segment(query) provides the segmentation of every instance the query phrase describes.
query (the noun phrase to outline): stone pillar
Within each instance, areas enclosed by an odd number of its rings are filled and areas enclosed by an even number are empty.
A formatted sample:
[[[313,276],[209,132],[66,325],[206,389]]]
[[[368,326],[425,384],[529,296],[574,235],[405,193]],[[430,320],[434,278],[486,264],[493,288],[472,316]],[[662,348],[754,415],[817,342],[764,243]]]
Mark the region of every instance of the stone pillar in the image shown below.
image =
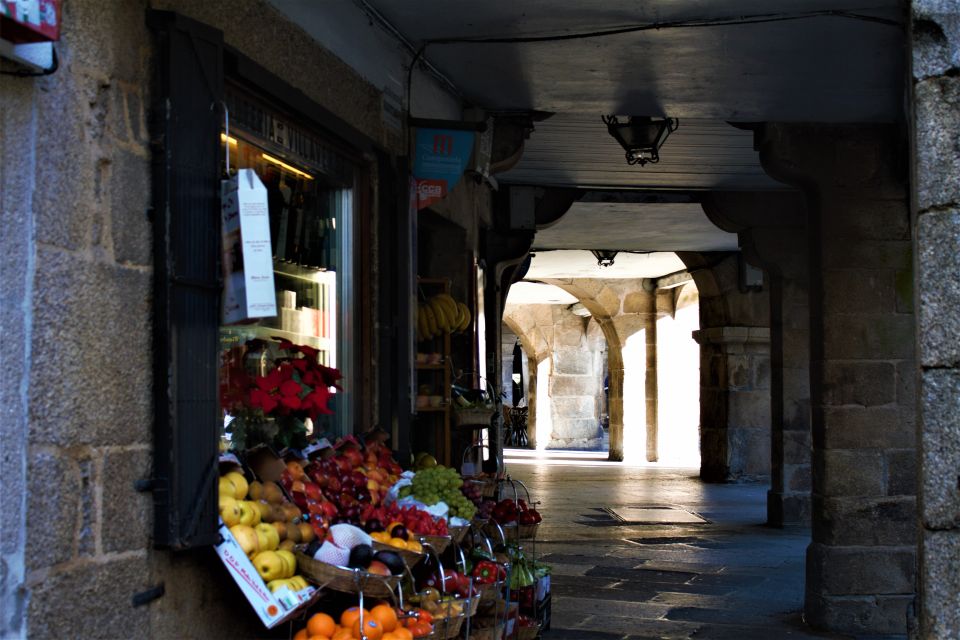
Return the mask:
[[[701,346],[701,476],[705,481],[718,482],[744,477],[766,476],[770,469],[769,337],[769,329],[764,327],[728,327],[709,327],[695,332],[693,337]]]
[[[602,376],[597,369],[599,359],[596,351],[591,349],[586,330],[588,320],[577,316],[561,306],[553,306],[553,364],[549,387],[551,400],[553,433],[547,448],[597,448],[600,443],[600,433],[597,404],[596,400]]]
[[[658,413],[658,372],[657,361],[658,357],[657,346],[657,295],[649,295],[644,297],[648,304],[643,317],[644,323],[645,350],[646,368],[645,375],[646,457],[647,461],[655,463],[658,459],[658,430],[659,426]]]
[[[794,192],[734,193],[714,193],[704,199],[704,209],[710,220],[726,231],[737,232],[744,257],[765,271],[765,283],[769,291],[770,318],[771,487],[767,498],[768,524],[776,526],[787,524],[808,524],[810,519],[811,453],[809,362],[809,276],[806,205],[802,193]]]
[[[920,471],[921,529],[919,636],[925,638],[960,638],[960,572],[956,569],[960,551],[960,344],[960,216],[960,81],[955,72],[960,61],[960,8],[957,3],[913,0],[914,156],[916,160],[915,207],[919,365]]]
[[[527,437],[530,448],[536,449],[537,445],[537,430],[536,426],[537,414],[536,404],[537,400],[537,372],[538,362],[536,357],[527,356],[525,360],[524,372],[526,383],[526,402],[528,410],[527,429]]]
[[[916,552],[914,346],[910,229],[905,170],[898,162],[905,155],[895,127],[865,126],[770,125],[760,142],[762,162],[772,176],[804,188],[809,210],[811,286],[811,391],[813,452],[812,541],[807,553],[805,616],[812,626],[833,631],[882,634],[904,633],[914,594]]]

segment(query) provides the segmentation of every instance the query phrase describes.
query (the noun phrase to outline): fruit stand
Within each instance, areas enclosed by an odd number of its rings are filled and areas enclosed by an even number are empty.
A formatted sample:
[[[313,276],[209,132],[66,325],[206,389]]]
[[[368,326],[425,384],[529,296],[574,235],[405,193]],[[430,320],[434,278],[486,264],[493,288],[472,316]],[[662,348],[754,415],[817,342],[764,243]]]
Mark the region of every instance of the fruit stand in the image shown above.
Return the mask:
[[[404,470],[376,431],[361,439],[350,436],[331,442],[310,432],[311,418],[324,411],[326,392],[336,385],[338,372],[321,366],[316,349],[277,339],[281,356],[270,369],[259,358],[255,372],[241,376],[247,361],[238,351],[224,356],[233,376],[222,391],[223,403],[236,417],[228,427],[219,469],[220,543],[216,545],[217,555],[267,629],[279,629],[285,624],[296,640],[409,640],[413,638],[533,639],[542,627],[535,601],[535,554],[528,557],[519,542],[534,537],[539,518],[524,487],[524,499],[517,494],[518,483],[480,474],[464,479],[456,469],[438,464],[433,455],[418,453],[413,469]],[[513,488],[513,498],[493,499]]]

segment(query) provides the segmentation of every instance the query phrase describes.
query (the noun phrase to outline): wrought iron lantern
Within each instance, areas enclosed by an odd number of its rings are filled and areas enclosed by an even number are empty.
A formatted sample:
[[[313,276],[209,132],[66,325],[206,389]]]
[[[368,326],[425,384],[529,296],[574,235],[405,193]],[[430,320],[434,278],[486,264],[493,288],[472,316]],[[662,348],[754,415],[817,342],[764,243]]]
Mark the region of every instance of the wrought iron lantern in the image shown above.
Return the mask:
[[[626,122],[620,122],[617,115],[607,115],[602,117],[603,122],[607,125],[608,131],[624,149],[627,162],[631,165],[639,164],[643,166],[648,163],[659,163],[659,151],[669,134],[678,128],[679,121],[675,118],[655,118],[647,116],[629,116]]]
[[[619,251],[613,250],[591,250],[591,252],[597,259],[599,267],[608,267],[613,265],[615,256],[619,253]]]

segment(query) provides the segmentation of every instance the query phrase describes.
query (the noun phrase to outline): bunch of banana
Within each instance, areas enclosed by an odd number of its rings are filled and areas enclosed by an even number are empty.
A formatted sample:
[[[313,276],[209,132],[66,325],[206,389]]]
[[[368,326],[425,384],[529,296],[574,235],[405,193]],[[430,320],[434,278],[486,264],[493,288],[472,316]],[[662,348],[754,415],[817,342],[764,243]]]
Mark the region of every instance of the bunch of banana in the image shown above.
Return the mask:
[[[472,318],[469,308],[463,303],[455,301],[451,296],[445,293],[441,293],[433,296],[424,303],[418,303],[416,328],[418,341],[430,339],[446,333],[461,332],[469,326]]]

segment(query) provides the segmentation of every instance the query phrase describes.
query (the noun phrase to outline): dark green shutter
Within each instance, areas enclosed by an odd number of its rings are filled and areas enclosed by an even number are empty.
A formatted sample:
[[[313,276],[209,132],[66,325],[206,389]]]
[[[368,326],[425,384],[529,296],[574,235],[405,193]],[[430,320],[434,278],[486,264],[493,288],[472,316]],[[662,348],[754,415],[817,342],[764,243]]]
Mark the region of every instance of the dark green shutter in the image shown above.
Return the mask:
[[[174,13],[149,11],[148,22],[156,34],[156,74],[151,115],[154,156],[153,172],[155,284],[155,448],[152,486],[155,506],[155,545],[179,549],[215,544],[217,540],[217,462],[220,413],[218,403],[218,331],[220,312],[219,137],[222,123],[223,33]]]

